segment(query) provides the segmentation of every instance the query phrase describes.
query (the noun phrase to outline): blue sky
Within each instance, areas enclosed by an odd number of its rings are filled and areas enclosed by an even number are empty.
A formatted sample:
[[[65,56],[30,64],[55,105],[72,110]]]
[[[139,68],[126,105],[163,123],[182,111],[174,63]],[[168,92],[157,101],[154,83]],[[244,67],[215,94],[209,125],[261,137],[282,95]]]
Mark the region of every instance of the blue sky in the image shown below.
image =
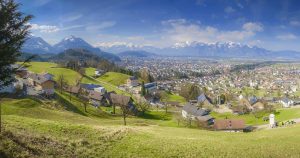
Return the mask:
[[[245,0],[154,0],[48,0],[16,0],[22,4],[21,9],[25,13],[34,15],[34,19],[31,22],[33,35],[42,37],[51,44],[57,43],[63,38],[70,35],[74,35],[83,38],[95,46],[107,46],[117,44],[154,45],[152,46],[164,47],[187,41],[191,42],[195,41],[207,43],[224,42],[237,42],[251,45],[255,45],[273,50],[293,50],[300,51],[300,1],[296,0],[293,1],[285,0],[280,1],[274,0],[265,1]]]

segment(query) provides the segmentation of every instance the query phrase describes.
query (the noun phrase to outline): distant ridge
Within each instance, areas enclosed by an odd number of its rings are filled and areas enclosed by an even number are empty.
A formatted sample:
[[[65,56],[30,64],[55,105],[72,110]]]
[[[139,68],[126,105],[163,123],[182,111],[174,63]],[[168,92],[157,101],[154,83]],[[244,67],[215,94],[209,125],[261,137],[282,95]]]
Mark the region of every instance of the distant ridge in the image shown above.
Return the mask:
[[[74,48],[76,49],[68,49],[49,58],[50,61],[60,62],[69,61],[81,61],[79,60],[87,61],[91,61],[93,60],[98,62],[105,61],[106,59],[94,53],[89,51],[89,50],[78,48]]]

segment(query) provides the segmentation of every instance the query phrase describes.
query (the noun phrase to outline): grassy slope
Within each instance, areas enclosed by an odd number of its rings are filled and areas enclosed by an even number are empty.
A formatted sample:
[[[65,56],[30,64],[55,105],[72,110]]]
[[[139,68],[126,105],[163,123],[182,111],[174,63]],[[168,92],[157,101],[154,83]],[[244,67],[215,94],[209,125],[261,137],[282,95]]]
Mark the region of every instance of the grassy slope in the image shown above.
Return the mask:
[[[223,114],[212,112],[212,116],[216,118],[217,119],[234,118],[242,119],[246,121],[246,124],[253,125],[267,124],[269,122],[264,122],[263,120],[263,116],[269,116],[269,114],[267,113],[260,116],[262,117],[257,118],[252,114],[241,115],[237,115],[230,113],[223,113]],[[284,121],[295,118],[300,118],[300,108],[296,108],[292,109],[280,109],[276,110],[275,115],[276,122],[277,121]]]
[[[98,78],[97,79],[97,80],[111,84],[117,86],[121,85],[126,83],[126,81],[130,76],[128,75],[116,72],[108,72]],[[94,74],[95,68],[86,68],[86,74],[89,76],[93,76]]]
[[[235,133],[213,132],[195,129],[182,128],[178,128],[175,121],[170,114],[165,115],[164,112],[156,111],[149,112],[142,118],[132,117],[128,118],[128,127],[122,126],[122,118],[119,116],[112,116],[102,111],[109,111],[109,108],[105,108],[97,109],[88,105],[88,112],[84,112],[81,102],[73,96],[70,102],[68,94],[59,94],[59,102],[45,103],[29,98],[16,100],[14,99],[9,99],[3,102],[3,119],[5,126],[5,133],[0,136],[0,157],[10,156],[13,157],[51,157],[55,156],[64,157],[166,157],[297,157],[300,153],[299,147],[300,135],[300,126],[261,131],[250,133]],[[281,110],[276,119],[287,119],[300,117],[298,109]],[[101,82],[85,76],[85,81],[97,82]],[[35,68],[31,71],[39,71],[43,67]],[[45,70],[50,65],[38,64],[38,66],[45,66]],[[109,87],[117,88],[108,83]],[[64,101],[64,106],[59,105]],[[226,116],[217,116],[220,118]],[[252,118],[248,118],[251,122]]]
[[[300,125],[292,127],[261,131],[250,133],[235,133],[217,132],[175,127],[151,126],[151,122],[138,123],[143,121],[143,119],[135,120],[137,123],[132,122],[126,127],[122,126],[117,122],[112,121],[108,123],[104,122],[109,120],[102,115],[97,117],[90,115],[84,115],[63,110],[51,110],[47,108],[41,107],[39,102],[31,99],[24,99],[22,100],[8,100],[3,103],[4,123],[6,132],[0,136],[0,154],[11,155],[15,157],[21,156],[34,157],[47,157],[51,156],[68,157],[99,157],[293,157],[297,157],[300,153],[300,135],[296,134],[300,132]],[[154,123],[159,123],[161,118],[158,118]],[[116,120],[122,118],[117,117],[109,119]],[[157,118],[149,116],[153,121]]]
[[[170,93],[167,93],[167,101],[171,101],[178,102],[182,104],[186,103],[186,102],[185,98],[179,95],[174,94]]]
[[[32,65],[28,68],[29,70],[34,72],[37,73],[47,72],[52,74],[56,77],[53,79],[57,79],[59,75],[63,74],[65,79],[66,79],[68,83],[74,85],[76,83],[76,79],[80,79],[81,77],[82,76],[78,73],[72,70],[64,68],[58,68],[57,65],[58,64],[46,62],[31,62],[30,65]]]

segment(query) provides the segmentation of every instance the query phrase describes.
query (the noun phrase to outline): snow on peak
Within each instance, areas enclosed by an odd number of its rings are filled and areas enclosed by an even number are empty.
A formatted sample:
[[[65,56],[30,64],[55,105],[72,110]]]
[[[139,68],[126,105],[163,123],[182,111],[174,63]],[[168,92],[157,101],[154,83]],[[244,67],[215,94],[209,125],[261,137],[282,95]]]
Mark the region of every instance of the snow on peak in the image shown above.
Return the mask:
[[[64,41],[73,41],[77,38],[73,35],[71,35],[69,36],[64,38]]]
[[[96,44],[98,48],[99,47],[109,48],[116,47],[120,47],[135,48],[140,48],[144,46],[133,44],[134,43],[120,42],[101,42],[103,43],[98,43]]]

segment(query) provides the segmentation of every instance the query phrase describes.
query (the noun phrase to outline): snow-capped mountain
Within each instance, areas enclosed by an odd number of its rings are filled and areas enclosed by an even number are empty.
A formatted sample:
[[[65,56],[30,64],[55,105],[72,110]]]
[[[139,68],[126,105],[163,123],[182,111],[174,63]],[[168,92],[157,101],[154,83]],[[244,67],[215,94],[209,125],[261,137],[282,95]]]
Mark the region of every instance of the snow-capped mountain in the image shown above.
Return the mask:
[[[97,52],[101,50],[97,48],[95,48],[91,45],[82,39],[74,36],[72,35],[70,36],[65,38],[58,43],[53,46],[55,48],[57,52],[61,52],[68,49],[75,48],[81,48],[94,52],[96,51]]]
[[[267,50],[262,48],[254,47],[248,45],[244,45],[239,43],[230,42],[220,43],[222,42],[212,43],[190,42],[186,42],[182,43],[178,43],[174,44],[174,46],[166,48],[163,49],[164,54],[168,55],[187,56],[201,56],[214,57],[212,56],[221,57],[249,57],[264,56],[270,54],[271,52]]]
[[[22,48],[23,53],[24,52],[36,54],[42,54],[51,53],[55,53],[55,51],[53,47],[48,43],[40,37],[31,36],[27,38]]]
[[[68,49],[74,49],[78,48],[87,50],[96,54],[108,60],[113,61],[120,61],[120,58],[116,55],[110,53],[104,52],[98,48],[96,48],[91,45],[82,39],[74,36],[70,36],[65,38],[58,43],[53,46],[52,46],[45,41],[40,37],[30,36],[26,41],[22,48],[22,51],[25,52],[35,54],[42,54],[51,53],[56,54],[64,51]]]
[[[102,50],[116,54],[127,51],[139,51],[144,50],[142,51],[147,51],[145,46],[137,45],[132,44],[132,43],[119,42],[115,42],[113,43],[104,43],[98,44],[98,48],[100,48]]]

